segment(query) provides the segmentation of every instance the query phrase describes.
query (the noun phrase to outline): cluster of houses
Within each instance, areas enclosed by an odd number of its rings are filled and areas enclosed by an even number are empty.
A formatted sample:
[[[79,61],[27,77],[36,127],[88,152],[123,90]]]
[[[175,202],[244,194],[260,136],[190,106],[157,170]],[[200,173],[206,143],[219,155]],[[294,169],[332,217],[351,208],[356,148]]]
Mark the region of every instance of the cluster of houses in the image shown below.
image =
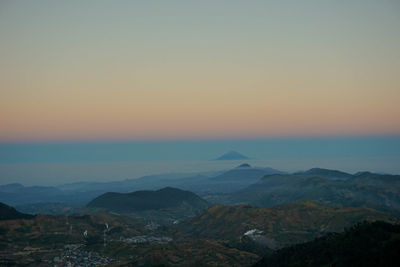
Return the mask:
[[[163,244],[170,242],[173,240],[172,238],[163,236],[161,237],[150,236],[142,235],[143,236],[138,236],[127,238],[121,237],[120,240],[121,242],[130,243],[134,243],[138,244],[138,243]]]
[[[55,256],[52,260],[48,261],[54,266],[62,267],[67,266],[81,266],[85,267],[94,266],[102,266],[110,264],[113,260],[113,259],[103,256],[95,252],[89,252],[81,249],[81,245],[76,245],[73,244],[69,245],[64,245],[64,251],[59,256]]]

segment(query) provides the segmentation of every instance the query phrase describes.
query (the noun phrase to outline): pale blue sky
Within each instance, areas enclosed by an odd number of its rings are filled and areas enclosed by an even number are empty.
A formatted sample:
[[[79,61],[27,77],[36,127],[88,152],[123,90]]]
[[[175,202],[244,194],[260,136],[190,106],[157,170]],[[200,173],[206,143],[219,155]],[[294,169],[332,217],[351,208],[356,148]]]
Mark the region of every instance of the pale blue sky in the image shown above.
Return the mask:
[[[310,1],[0,1],[0,8],[0,141],[126,140],[165,139],[261,138],[291,136],[399,135],[400,131],[398,120],[400,116],[400,1]]]

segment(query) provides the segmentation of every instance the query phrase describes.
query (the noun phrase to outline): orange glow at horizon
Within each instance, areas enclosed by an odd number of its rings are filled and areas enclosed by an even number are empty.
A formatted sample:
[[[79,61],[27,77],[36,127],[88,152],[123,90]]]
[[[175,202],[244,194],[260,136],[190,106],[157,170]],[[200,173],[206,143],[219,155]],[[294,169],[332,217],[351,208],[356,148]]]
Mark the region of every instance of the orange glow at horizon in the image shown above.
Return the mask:
[[[295,8],[246,6],[252,13],[248,16],[243,13],[241,4],[234,4],[222,20],[218,11],[225,10],[225,5],[210,11],[207,5],[196,8],[200,14],[194,13],[191,5],[180,7],[186,12],[178,12],[171,6],[164,6],[171,13],[155,10],[143,3],[133,7],[109,9],[103,2],[94,14],[67,4],[67,9],[57,8],[48,12],[29,2],[19,6],[10,2],[3,5],[7,11],[0,14],[0,34],[6,37],[0,47],[0,142],[63,140],[151,139],[229,138],[254,138],[287,136],[400,135],[400,18],[391,6],[366,7],[350,6],[347,13],[343,13],[339,21],[336,15],[342,9],[326,9],[321,6],[316,13],[306,7]],[[113,16],[121,20],[105,20],[97,14]],[[308,14],[309,21],[297,19]],[[35,10],[28,15],[22,11]],[[271,9],[269,16],[263,13]],[[237,17],[243,18],[239,24]],[[274,13],[280,13],[283,19]]]

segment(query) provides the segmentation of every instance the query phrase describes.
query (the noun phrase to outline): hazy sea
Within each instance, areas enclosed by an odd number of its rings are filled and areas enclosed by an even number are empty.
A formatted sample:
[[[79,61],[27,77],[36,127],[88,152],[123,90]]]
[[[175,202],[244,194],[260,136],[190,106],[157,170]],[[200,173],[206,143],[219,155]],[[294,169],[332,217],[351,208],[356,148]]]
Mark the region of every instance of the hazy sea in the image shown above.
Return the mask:
[[[18,182],[27,185],[53,185],[84,181],[113,181],[139,177],[152,174],[173,173],[192,173],[223,170],[231,169],[243,163],[247,163],[259,167],[269,167],[290,172],[317,167],[336,169],[353,173],[360,171],[370,171],[382,173],[400,174],[400,137],[354,137],[352,138],[314,138],[280,139],[236,140],[222,140],[135,142],[60,143],[11,144],[0,144],[0,184],[14,183]],[[232,149],[252,158],[247,160],[234,161],[215,161],[214,159]]]

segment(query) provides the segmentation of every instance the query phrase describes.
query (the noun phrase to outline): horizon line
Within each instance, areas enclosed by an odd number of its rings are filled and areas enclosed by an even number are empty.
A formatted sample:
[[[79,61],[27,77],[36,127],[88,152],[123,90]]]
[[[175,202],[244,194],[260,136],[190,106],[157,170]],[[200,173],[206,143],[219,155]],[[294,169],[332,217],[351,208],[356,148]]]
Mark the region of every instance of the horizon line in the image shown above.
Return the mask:
[[[373,138],[400,138],[400,132],[395,134],[367,134],[357,135],[353,134],[345,135],[347,134],[331,135],[292,135],[270,136],[253,136],[231,137],[222,137],[218,136],[212,137],[187,137],[155,138],[114,138],[88,139],[84,138],[74,139],[36,139],[28,140],[30,139],[12,140],[0,140],[0,145],[12,145],[35,144],[59,144],[98,143],[143,143],[183,142],[208,142],[219,141],[223,142],[236,141],[248,141],[271,140],[293,140],[297,139],[301,140],[314,139],[338,139]]]

